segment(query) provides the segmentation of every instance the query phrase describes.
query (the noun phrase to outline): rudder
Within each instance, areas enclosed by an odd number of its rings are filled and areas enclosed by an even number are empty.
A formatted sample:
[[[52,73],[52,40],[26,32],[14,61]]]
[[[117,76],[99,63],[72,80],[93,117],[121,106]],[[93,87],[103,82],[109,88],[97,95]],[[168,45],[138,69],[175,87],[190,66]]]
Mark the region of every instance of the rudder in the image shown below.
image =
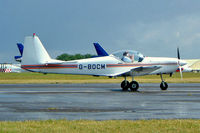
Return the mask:
[[[42,64],[49,63],[47,62],[51,60],[51,59],[49,55],[41,42],[39,38],[39,37],[34,34],[32,35],[34,36],[29,36],[25,37],[24,46],[24,50],[22,62],[22,65],[28,65],[33,64],[31,65],[38,64]]]

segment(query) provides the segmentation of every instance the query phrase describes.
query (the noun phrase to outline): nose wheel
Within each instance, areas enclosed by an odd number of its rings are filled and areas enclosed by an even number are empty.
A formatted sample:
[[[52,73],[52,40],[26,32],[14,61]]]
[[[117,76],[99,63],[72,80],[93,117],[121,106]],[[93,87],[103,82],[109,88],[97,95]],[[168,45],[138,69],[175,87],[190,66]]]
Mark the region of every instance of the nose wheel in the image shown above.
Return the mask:
[[[167,90],[168,86],[168,84],[166,82],[162,81],[160,85],[161,90]]]
[[[164,81],[161,73],[160,76],[162,81],[160,85],[161,90],[167,90],[168,86],[167,82]]]

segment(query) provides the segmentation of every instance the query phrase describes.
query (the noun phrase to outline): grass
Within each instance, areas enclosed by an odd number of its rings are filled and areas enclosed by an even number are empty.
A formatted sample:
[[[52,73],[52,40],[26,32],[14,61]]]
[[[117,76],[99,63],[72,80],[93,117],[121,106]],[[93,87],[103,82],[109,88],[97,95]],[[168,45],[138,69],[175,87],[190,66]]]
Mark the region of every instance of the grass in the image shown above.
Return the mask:
[[[176,132],[183,133],[195,133],[200,132],[200,120],[194,120],[188,119],[186,120],[138,120],[134,121],[128,120],[114,120],[102,121],[80,120],[75,120],[71,121],[65,120],[57,120],[35,121],[27,121],[9,122],[11,121],[4,122],[0,122],[0,132],[9,132],[16,133],[14,132],[27,133],[32,133],[45,132],[52,133],[56,132],[77,133],[96,133],[100,132],[107,133],[122,133],[120,132],[129,133],[162,133],[178,133]]]
[[[39,83],[37,84],[44,83],[54,84],[63,83],[121,83],[122,79],[123,80],[125,79],[122,77],[113,78],[103,77],[98,77],[83,75],[75,75],[55,74],[46,74],[46,75],[39,73],[0,73],[0,84],[30,84]],[[200,73],[184,73],[183,76],[184,77],[182,81],[180,78],[180,77],[179,73],[175,73],[172,77],[169,77],[169,75],[164,75],[164,78],[167,82],[172,83],[200,83]],[[135,80],[139,82],[140,83],[159,83],[162,81],[161,80],[159,75],[146,75],[148,76],[143,76],[135,77]],[[129,77],[128,80],[131,81],[131,77]]]

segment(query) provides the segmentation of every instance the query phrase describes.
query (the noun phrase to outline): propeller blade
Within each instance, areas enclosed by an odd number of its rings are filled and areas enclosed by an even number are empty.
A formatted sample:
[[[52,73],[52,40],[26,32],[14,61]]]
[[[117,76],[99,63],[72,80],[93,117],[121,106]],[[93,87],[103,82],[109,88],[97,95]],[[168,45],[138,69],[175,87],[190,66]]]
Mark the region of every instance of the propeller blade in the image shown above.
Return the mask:
[[[179,47],[177,47],[177,52],[178,64],[181,78],[181,81],[183,79],[182,68],[180,64],[180,56]]]
[[[181,77],[181,81],[183,78],[182,69],[180,65],[179,67],[180,75]]]
[[[180,59],[179,46],[177,49],[177,58]]]

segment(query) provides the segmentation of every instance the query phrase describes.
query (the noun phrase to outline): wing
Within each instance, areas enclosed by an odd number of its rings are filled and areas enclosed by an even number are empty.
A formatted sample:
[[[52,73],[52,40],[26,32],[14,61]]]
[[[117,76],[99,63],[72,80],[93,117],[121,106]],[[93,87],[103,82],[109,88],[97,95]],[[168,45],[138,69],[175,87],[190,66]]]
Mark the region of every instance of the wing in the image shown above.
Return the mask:
[[[149,73],[154,71],[162,67],[160,66],[146,66],[142,67],[138,67],[131,70],[133,72],[138,72]]]
[[[134,74],[135,75],[146,75],[162,67],[160,66],[142,66],[144,67],[139,67],[133,68],[128,71],[115,74],[113,75],[115,76],[119,76],[128,75],[126,76]]]
[[[142,67],[138,67],[132,68],[129,70],[121,71],[117,73],[111,74],[104,74],[92,75],[95,76],[107,76],[111,77],[120,76],[129,76],[133,74],[134,75],[138,76],[147,75],[152,72],[162,67],[160,66],[146,66]]]

